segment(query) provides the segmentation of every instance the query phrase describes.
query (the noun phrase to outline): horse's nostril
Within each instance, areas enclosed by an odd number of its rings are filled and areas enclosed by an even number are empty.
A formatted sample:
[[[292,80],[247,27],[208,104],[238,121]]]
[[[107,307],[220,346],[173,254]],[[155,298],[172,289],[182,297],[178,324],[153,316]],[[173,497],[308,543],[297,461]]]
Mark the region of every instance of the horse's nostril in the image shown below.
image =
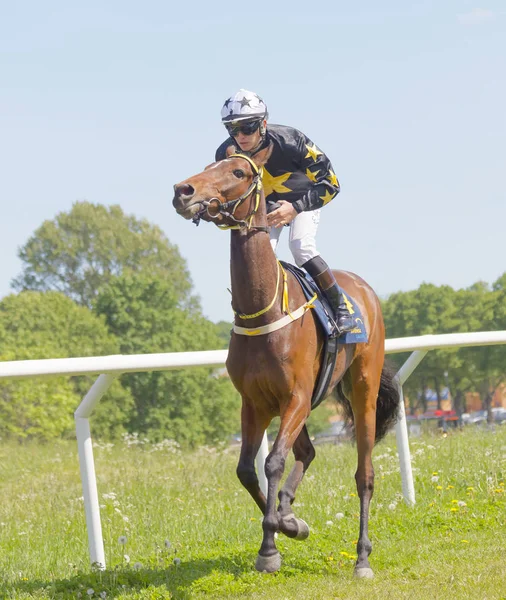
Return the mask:
[[[176,185],[175,187],[175,191],[176,195],[180,197],[183,196],[187,198],[193,196],[195,192],[194,188],[191,185],[187,184],[182,184],[180,185]]]

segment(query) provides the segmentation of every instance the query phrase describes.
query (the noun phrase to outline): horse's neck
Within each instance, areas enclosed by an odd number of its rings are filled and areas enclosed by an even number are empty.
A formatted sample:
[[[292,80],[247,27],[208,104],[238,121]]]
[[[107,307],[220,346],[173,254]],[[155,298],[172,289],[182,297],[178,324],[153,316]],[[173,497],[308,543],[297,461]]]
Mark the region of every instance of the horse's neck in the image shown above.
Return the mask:
[[[234,310],[246,314],[253,314],[268,306],[276,294],[276,285],[278,274],[278,264],[270,243],[269,234],[262,231],[252,229],[231,231],[231,268],[232,302]]]

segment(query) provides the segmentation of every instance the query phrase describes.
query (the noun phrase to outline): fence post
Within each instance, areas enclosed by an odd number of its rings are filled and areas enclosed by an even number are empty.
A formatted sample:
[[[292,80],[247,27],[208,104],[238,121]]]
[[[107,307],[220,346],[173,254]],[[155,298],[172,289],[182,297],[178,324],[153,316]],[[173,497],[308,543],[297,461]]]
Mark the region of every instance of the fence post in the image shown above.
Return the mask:
[[[263,437],[262,442],[256,457],[256,463],[259,482],[260,488],[267,498],[268,484],[267,478],[265,472],[265,462],[269,452],[268,439],[266,430]]]
[[[414,505],[416,501],[413,478],[410,452],[404,401],[403,389],[403,385],[427,353],[427,350],[413,352],[408,359],[402,366],[396,376],[400,399],[396,427],[395,427],[399,459],[403,494],[405,502],[409,505]]]
[[[79,406],[74,415],[75,420],[82,485],[91,564],[96,566],[101,570],[105,569],[105,557],[100,515],[100,511],[90,428],[88,419],[93,409],[100,399],[109,388],[117,375],[105,375],[101,374],[98,378]]]

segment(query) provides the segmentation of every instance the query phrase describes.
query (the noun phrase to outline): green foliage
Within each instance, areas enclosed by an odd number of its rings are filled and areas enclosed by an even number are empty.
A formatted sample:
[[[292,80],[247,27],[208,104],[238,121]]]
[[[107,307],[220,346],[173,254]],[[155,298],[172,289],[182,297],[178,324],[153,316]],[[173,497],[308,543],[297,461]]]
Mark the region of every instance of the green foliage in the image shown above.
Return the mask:
[[[0,360],[21,360],[117,354],[119,350],[117,340],[108,331],[103,319],[96,316],[88,308],[79,306],[62,294],[55,292],[23,292],[18,295],[7,296],[0,303]],[[94,378],[76,378],[52,377],[23,380],[0,380],[0,435],[15,436],[19,439],[34,437],[46,439],[73,434],[74,426],[72,414],[91,385]],[[99,405],[94,432],[97,436],[118,436],[124,430],[122,424],[127,418],[132,405],[130,394],[116,381],[104,401]]]
[[[192,295],[192,283],[184,260],[158,227],[124,213],[118,205],[109,207],[76,201],[71,210],[43,223],[19,251],[24,270],[13,282],[14,289],[25,291],[0,302],[0,360],[181,351],[227,348],[232,324],[223,320],[215,325],[203,317],[198,298]],[[228,380],[209,368],[180,371],[126,374],[111,388],[97,410],[93,425],[94,435],[117,436],[125,429],[154,439],[173,438],[186,445],[210,444],[239,430],[239,397]],[[440,333],[506,329],[506,272],[491,285],[479,281],[467,290],[454,290],[450,287],[422,284],[418,290],[394,294],[383,303],[388,338]],[[72,413],[94,380],[89,377],[4,382],[0,384],[0,432],[21,438],[33,436],[50,438],[73,431]],[[415,405],[423,390],[429,387],[438,390],[448,384],[455,399],[461,399],[466,391],[479,391],[487,404],[498,384],[505,379],[506,346],[431,351],[405,385],[409,397]],[[321,407],[310,416],[310,434],[314,434],[328,426],[328,412]],[[392,359],[399,364],[407,357],[397,355]]]
[[[423,283],[417,290],[393,294],[383,302],[383,311],[388,338],[430,334],[501,330],[506,328],[506,290],[503,285],[506,278],[506,273],[495,282],[492,289],[485,283],[479,282],[464,290],[454,290],[448,286],[438,286]],[[425,409],[422,392],[427,386],[438,391],[448,384],[454,397],[460,399],[466,391],[481,391],[483,402],[506,377],[504,366],[506,362],[506,345],[496,347],[466,348],[430,351],[408,381],[405,387],[413,407],[421,400],[420,408]],[[391,358],[399,365],[405,361],[408,355],[400,353]]]
[[[216,325],[216,331],[219,338],[221,344],[220,347],[223,348],[228,348],[230,342],[231,332],[233,326],[233,322],[223,321],[219,321]]]
[[[171,245],[159,227],[125,214],[118,205],[108,207],[87,202],[76,202],[69,213],[59,213],[54,220],[46,220],[19,251],[19,257],[23,263],[23,271],[12,283],[14,290],[60,291],[80,304],[90,307],[99,290],[113,277],[128,272],[159,273],[171,280],[177,293],[177,301],[184,305],[191,301],[188,295],[192,286],[186,264],[176,247]]]
[[[185,369],[180,371],[124,374],[122,383],[131,391],[136,403],[136,411],[129,424],[129,430],[145,434],[152,439],[172,438],[186,445],[194,445],[225,439],[238,429],[239,415],[239,399],[229,380],[219,376],[210,369]],[[163,277],[138,273],[128,273],[112,279],[102,290],[95,303],[95,313],[104,316],[109,329],[120,341],[121,353],[151,353],[208,350],[219,348],[221,344],[214,324],[204,318],[196,305],[185,308],[178,307],[176,291],[172,282]]]

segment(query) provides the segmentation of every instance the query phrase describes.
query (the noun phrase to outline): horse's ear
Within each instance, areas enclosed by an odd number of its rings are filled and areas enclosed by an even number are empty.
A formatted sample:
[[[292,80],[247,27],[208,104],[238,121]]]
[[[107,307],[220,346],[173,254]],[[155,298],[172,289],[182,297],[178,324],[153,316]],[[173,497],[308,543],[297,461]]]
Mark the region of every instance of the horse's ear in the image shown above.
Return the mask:
[[[226,152],[226,156],[227,158],[231,156],[232,155],[237,153],[237,149],[235,145],[231,144],[231,145],[227,147]]]
[[[272,154],[273,150],[273,144],[271,141],[268,146],[255,154],[252,158],[255,163],[258,167],[262,167],[268,161]]]

